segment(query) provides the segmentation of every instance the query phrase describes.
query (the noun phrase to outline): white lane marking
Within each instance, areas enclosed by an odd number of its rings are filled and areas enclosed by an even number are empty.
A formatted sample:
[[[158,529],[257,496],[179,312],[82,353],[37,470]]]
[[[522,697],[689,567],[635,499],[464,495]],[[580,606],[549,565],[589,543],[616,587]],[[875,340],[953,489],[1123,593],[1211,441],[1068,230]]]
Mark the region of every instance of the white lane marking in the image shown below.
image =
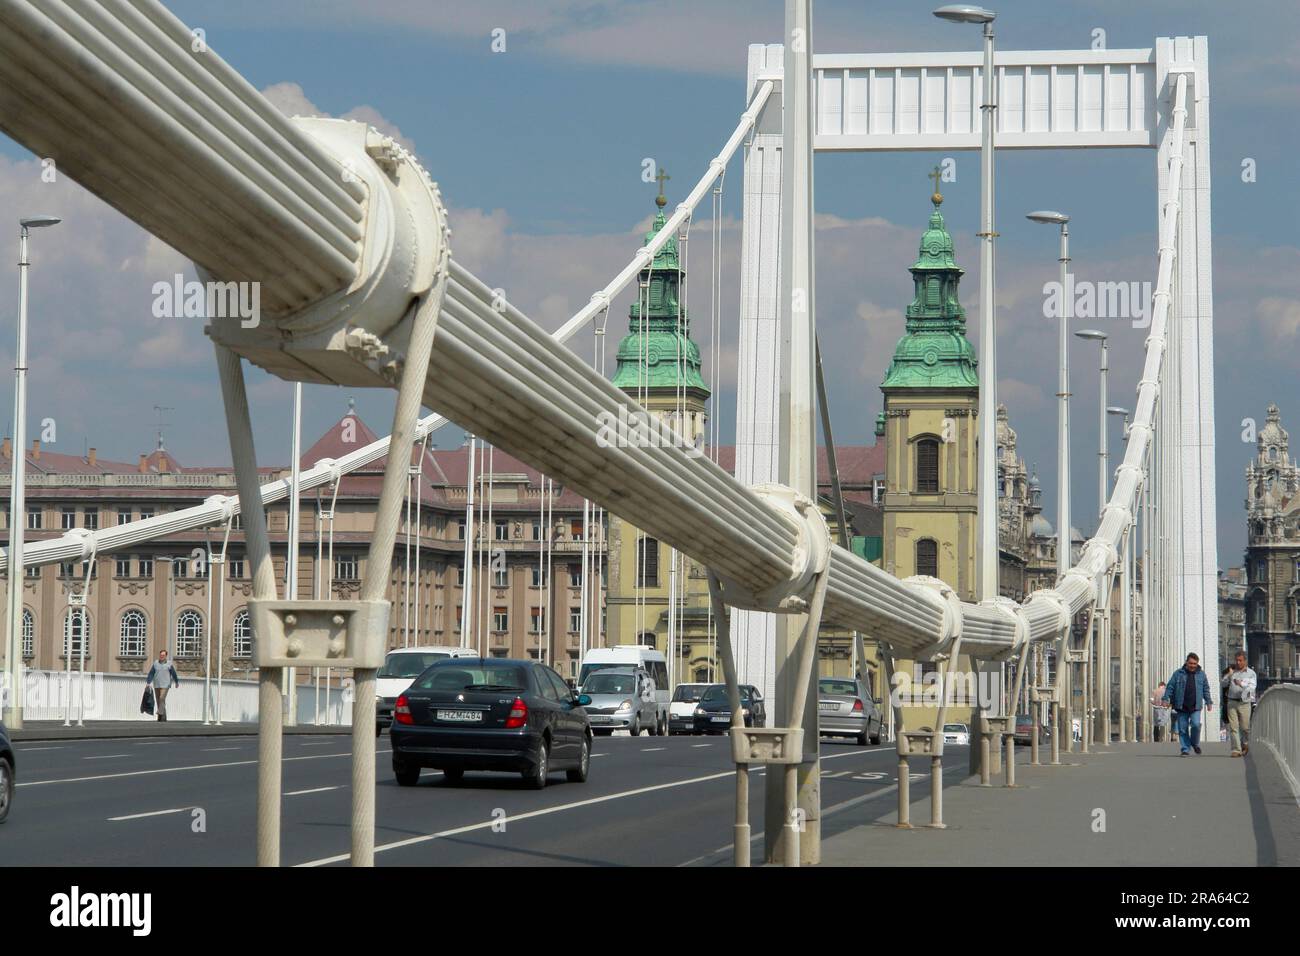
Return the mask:
[[[15,747],[16,752],[27,753],[65,749],[63,746],[40,747],[30,748],[19,745]]]
[[[723,772],[635,789],[499,818],[380,845],[374,848],[375,853],[402,848],[493,827],[501,824],[520,821],[621,799],[735,776],[734,768]],[[341,854],[295,865],[299,867],[317,867],[350,859],[350,854]],[[856,750],[829,755],[822,759],[831,759],[862,754],[871,752],[866,750]]]
[[[129,754],[122,753],[124,754],[114,754],[104,755],[86,756],[81,759],[85,760],[110,759],[116,758],[127,757],[130,755]]]
[[[611,754],[607,753],[600,753],[598,754],[591,754],[590,756],[593,758],[608,756]]]
[[[327,740],[325,741],[297,741],[302,746],[325,746],[334,745],[336,742],[332,740]]]
[[[108,822],[118,822],[165,815],[187,812],[195,808],[189,807],[182,807],[180,808],[170,809],[108,818]]]
[[[283,796],[290,796],[303,795],[337,790],[342,788],[341,784],[337,786],[332,786],[308,789],[290,792],[286,792]]]
[[[642,748],[640,752],[646,753],[647,752],[656,752],[665,750],[667,748],[661,747],[656,747],[654,748]]]
[[[235,761],[134,771],[80,777],[18,782],[16,787],[29,787],[54,784],[85,782],[197,770],[256,765],[258,760]],[[349,751],[344,753],[313,755],[281,758],[283,762],[289,762],[352,756]],[[377,755],[391,753],[391,750],[377,750]]]
[[[171,742],[170,740],[158,740],[154,741],[149,741],[137,743],[134,746],[151,746],[164,745]]]
[[[691,745],[692,749],[701,748],[705,748],[710,747],[713,745],[705,743],[707,744],[695,744]]]
[[[233,751],[241,748],[236,747],[223,747],[221,748],[204,748],[202,752],[222,752]]]

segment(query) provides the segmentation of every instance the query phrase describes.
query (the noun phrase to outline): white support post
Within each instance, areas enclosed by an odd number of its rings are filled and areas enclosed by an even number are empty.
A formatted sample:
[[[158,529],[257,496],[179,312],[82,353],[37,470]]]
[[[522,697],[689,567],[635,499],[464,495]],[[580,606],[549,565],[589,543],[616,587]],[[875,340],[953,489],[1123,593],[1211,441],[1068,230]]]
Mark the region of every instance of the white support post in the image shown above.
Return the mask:
[[[736,431],[736,479],[746,485],[776,482],[779,415],[778,373],[780,358],[779,313],[781,286],[781,211],[783,97],[774,91],[761,112],[744,159],[744,171]],[[730,631],[740,682],[754,685],[770,700],[775,690],[775,652],[776,620],[773,614],[732,608],[730,616]],[[779,79],[783,74],[783,45],[750,45],[747,96],[752,97],[763,79]]]

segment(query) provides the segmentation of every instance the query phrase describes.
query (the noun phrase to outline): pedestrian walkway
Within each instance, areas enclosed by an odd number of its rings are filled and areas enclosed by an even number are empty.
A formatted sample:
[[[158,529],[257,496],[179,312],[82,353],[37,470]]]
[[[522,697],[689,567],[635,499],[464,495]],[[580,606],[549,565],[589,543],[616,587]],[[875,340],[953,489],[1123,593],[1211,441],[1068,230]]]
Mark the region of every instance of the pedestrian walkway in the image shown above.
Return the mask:
[[[897,807],[873,801],[865,805],[880,816],[865,822],[860,814],[849,812],[823,820],[822,865],[1127,866],[1173,865],[1200,867],[1300,865],[1300,808],[1272,755],[1263,747],[1254,748],[1246,759],[1230,757],[1228,744],[1208,743],[1202,756],[1181,757],[1175,744],[1114,744],[1087,754],[1062,754],[1062,766],[1029,766],[1027,748],[1017,748],[1017,788],[1008,791],[998,779],[992,788],[981,788],[976,776],[944,789],[945,830],[925,828],[930,812],[927,784],[914,785],[911,817],[914,829],[897,829]],[[912,770],[920,771],[924,762],[916,759]]]
[[[130,720],[126,721],[92,721],[81,727],[74,725],[65,727],[61,721],[25,721],[22,729],[10,731],[11,739],[17,742],[63,740],[160,737],[236,736],[257,734],[257,723],[242,723],[204,724],[198,721],[170,721]],[[310,724],[284,728],[285,734],[351,734],[351,727],[334,725],[319,726]]]

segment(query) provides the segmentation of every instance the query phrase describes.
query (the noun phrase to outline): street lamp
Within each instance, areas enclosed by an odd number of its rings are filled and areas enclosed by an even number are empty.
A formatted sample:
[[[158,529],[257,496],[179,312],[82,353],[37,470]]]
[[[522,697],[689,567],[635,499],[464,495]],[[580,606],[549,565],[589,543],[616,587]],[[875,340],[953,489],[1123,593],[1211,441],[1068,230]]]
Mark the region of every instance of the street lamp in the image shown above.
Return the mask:
[[[19,310],[15,359],[15,394],[12,430],[13,440],[11,463],[10,542],[8,557],[8,647],[6,673],[8,698],[7,722],[10,729],[22,728],[22,709],[20,690],[23,681],[22,638],[22,602],[24,574],[23,552],[25,523],[25,431],[27,352],[27,310],[28,238],[30,229],[53,226],[61,222],[61,218],[47,215],[20,218],[19,269],[20,273]]]
[[[995,599],[998,595],[998,574],[996,424],[996,367],[994,224],[994,136],[997,114],[993,73],[994,45],[993,21],[996,15],[991,11],[973,4],[953,4],[934,9],[933,16],[952,22],[983,25],[984,44],[981,165],[981,294],[978,416],[980,425],[979,443],[978,511],[980,533],[978,537],[979,567],[977,577],[980,599]]]
[[[1120,742],[1133,742],[1137,738],[1134,717],[1134,659],[1135,645],[1132,614],[1134,604],[1132,591],[1134,579],[1132,569],[1134,524],[1132,519],[1122,541],[1120,576],[1121,609],[1120,618],[1120,659],[1119,724]],[[1129,409],[1109,405],[1106,409],[1107,414],[1122,419],[1124,440],[1127,441],[1129,433]]]
[[[1059,255],[1061,296],[1058,343],[1058,538],[1057,564],[1058,576],[1063,576],[1071,565],[1070,543],[1069,410],[1068,327],[1072,300],[1068,286],[1069,243],[1068,216],[1056,211],[1041,210],[1026,214],[1029,220],[1042,224],[1055,224],[1060,226],[1060,251]]]
[[[1097,742],[1109,745],[1110,740],[1109,701],[1109,630],[1107,626],[1109,617],[1109,587],[1104,594],[1098,594],[1099,614],[1095,614],[1097,639],[1096,643],[1097,669],[1091,689],[1094,694],[1094,707],[1099,710],[1102,720]],[[1075,332],[1078,338],[1100,342],[1101,349],[1099,370],[1100,374],[1099,395],[1100,403],[1099,426],[1099,482],[1098,515],[1104,509],[1107,496],[1107,464],[1108,458],[1107,431],[1107,407],[1108,337],[1106,333],[1095,329],[1088,329]]]

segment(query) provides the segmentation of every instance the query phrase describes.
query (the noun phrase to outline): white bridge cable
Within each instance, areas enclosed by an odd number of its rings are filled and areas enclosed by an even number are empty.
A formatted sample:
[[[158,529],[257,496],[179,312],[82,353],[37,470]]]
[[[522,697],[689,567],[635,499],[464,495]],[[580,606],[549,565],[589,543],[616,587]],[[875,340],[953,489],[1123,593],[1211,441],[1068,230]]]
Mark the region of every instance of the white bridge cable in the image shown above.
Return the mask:
[[[242,511],[238,496],[216,495],[193,507],[92,532],[78,529],[57,538],[25,544],[24,566],[37,566],[84,558],[91,552],[111,553],[175,533],[219,523]],[[619,294],[654,255],[658,253],[723,172],[772,92],[772,82],[762,84],[735,130],[694,189],[664,225],[621,272],[552,336],[557,343],[565,343]],[[336,482],[339,478],[386,457],[391,436],[386,436],[338,459],[324,459],[300,474],[300,489],[308,490]],[[301,133],[285,118],[273,110],[261,117],[279,133],[294,137],[294,145],[309,144],[314,162],[322,169],[335,162],[308,135]],[[237,93],[250,92],[249,109],[255,109],[261,97],[233,70],[213,54],[207,69]],[[190,32],[170,12],[152,0],[131,0],[131,4],[173,34],[181,30],[188,47]],[[288,478],[264,484],[260,490],[263,507],[289,497]],[[445,415],[434,413],[417,421],[416,439],[420,441],[449,422]],[[0,0],[0,25],[14,12],[31,12],[23,5]],[[122,210],[159,236],[152,223],[137,216],[132,209]],[[8,567],[8,549],[0,549],[0,571]],[[5,116],[4,92],[0,89],[0,117]],[[0,53],[5,41],[0,29]],[[97,185],[91,190],[104,197]],[[0,78],[5,69],[0,61]]]

